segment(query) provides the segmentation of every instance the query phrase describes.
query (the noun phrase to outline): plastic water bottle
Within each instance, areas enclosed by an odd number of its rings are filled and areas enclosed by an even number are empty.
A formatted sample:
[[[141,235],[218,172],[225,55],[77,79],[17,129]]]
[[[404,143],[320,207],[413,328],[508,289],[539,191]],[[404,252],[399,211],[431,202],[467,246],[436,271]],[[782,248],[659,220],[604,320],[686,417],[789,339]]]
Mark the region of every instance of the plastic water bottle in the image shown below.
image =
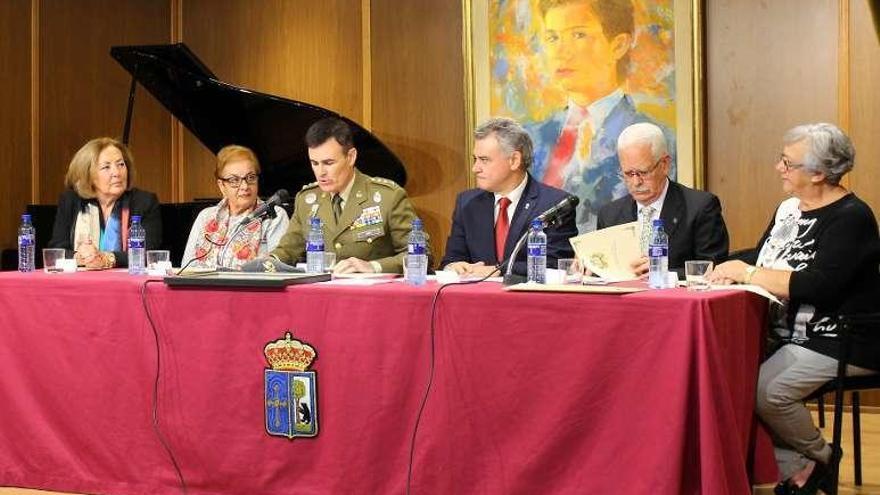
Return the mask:
[[[130,275],[141,275],[146,273],[145,263],[146,232],[141,223],[141,216],[137,215],[132,215],[131,220],[131,225],[129,229],[128,244],[128,271]]]
[[[418,286],[426,283],[428,261],[427,253],[426,238],[421,219],[415,218],[412,222],[408,245],[408,251],[405,259],[406,267],[406,277],[405,282],[410,285],[414,285]]]
[[[547,237],[543,230],[543,225],[542,221],[538,219],[533,219],[527,241],[527,281],[542,284],[546,283],[546,272],[547,260],[546,256],[547,244]]]
[[[35,230],[31,222],[31,214],[22,214],[22,221],[18,231],[18,270],[21,272],[31,272],[35,270],[35,245],[36,237]]]
[[[667,288],[668,259],[668,248],[669,250],[668,236],[665,232],[662,219],[654,219],[652,226],[652,233],[648,248],[649,266],[649,275],[648,279],[650,288]]]
[[[306,251],[307,273],[324,273],[325,269],[324,264],[324,238],[322,226],[320,218],[313,216],[310,220],[310,227],[306,241]]]

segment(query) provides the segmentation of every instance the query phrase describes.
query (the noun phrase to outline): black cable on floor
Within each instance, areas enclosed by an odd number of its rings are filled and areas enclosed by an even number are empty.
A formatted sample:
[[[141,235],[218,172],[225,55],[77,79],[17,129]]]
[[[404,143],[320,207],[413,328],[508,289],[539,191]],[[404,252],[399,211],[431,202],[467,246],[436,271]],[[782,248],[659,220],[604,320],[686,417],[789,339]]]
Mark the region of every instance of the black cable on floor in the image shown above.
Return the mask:
[[[162,283],[162,280],[151,279],[144,282],[141,287],[141,302],[154,336],[156,355],[156,370],[152,396],[152,427],[160,443],[168,455],[170,459],[178,479],[181,488],[184,495],[188,494],[188,489],[182,472],[171,447],[169,443],[164,436],[159,426],[158,401],[158,390],[161,366],[161,359],[159,335],[147,303],[146,294],[146,289],[149,283]]]

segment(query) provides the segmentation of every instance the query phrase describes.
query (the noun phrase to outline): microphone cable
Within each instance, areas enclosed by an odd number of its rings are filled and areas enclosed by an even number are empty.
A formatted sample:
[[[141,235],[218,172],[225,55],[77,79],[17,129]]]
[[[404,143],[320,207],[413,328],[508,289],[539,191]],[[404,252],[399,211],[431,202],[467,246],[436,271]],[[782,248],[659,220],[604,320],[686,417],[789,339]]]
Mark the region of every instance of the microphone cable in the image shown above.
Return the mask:
[[[161,280],[151,279],[145,281],[141,286],[140,294],[142,306],[145,313],[154,337],[156,356],[156,369],[152,392],[151,407],[152,427],[154,432],[160,443],[170,459],[177,477],[180,486],[184,495],[188,494],[188,488],[184,476],[168,440],[164,436],[159,425],[158,398],[158,390],[161,368],[161,357],[159,335],[158,331],[147,303],[146,291],[147,287],[150,283],[161,283]]]
[[[250,225],[256,221],[262,221],[262,216],[268,216],[274,219],[277,214],[274,207],[282,207],[287,204],[288,199],[284,198],[280,204],[273,206],[262,215],[254,218],[247,222],[242,221],[234,228],[232,235],[228,236],[225,242],[219,243],[212,240],[207,233],[203,236],[211,245],[211,249],[207,250],[203,255],[194,257],[186,262],[175,274],[180,275],[195,261],[203,259],[208,256],[213,248],[217,246],[224,248],[239,234],[241,230]],[[278,191],[284,191],[286,197],[289,198],[287,191],[282,189]],[[218,260],[222,256],[223,252],[218,254]],[[246,215],[245,219],[249,218]]]
[[[431,303],[429,339],[429,366],[428,377],[417,413],[415,424],[412,431],[410,442],[406,486],[405,491],[406,495],[411,495],[411,487],[413,471],[416,440],[421,421],[422,416],[432,389],[435,373],[435,320],[436,310],[440,296],[443,290],[450,286],[470,285],[480,283],[486,280],[497,272],[501,272],[500,268],[503,263],[500,263],[495,266],[495,270],[480,279],[461,282],[442,284],[435,292]]]
[[[231,236],[228,236],[225,242],[219,243],[212,240],[207,233],[204,236],[206,241],[211,244],[210,248],[200,256],[196,256],[192,258],[177,271],[175,275],[181,275],[184,271],[187,268],[194,262],[206,258],[215,247],[218,246],[224,248],[239,234],[241,230],[255,221],[259,220],[261,219],[254,219],[246,224],[240,223],[236,226]],[[218,259],[222,256],[223,252],[221,251],[218,255]]]

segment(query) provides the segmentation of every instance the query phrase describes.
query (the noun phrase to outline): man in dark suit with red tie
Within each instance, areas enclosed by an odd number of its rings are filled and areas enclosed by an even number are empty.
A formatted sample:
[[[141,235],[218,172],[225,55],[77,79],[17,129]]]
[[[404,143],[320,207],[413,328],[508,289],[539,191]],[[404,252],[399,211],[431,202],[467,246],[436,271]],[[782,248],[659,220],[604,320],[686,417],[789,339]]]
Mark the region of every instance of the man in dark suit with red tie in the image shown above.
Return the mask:
[[[441,267],[465,275],[485,276],[497,270],[500,264],[509,257],[517,241],[528,229],[532,219],[559,203],[569,195],[565,191],[535,181],[528,172],[533,157],[531,138],[518,123],[508,118],[493,118],[478,127],[474,133],[474,163],[472,168],[478,188],[462,192],[457,197],[452,226]],[[555,267],[558,259],[574,256],[568,239],[578,234],[573,215],[566,215],[558,225],[548,226],[545,231],[548,239],[547,253],[548,267]],[[526,274],[526,254],[523,248],[515,261],[513,273],[521,275]]]

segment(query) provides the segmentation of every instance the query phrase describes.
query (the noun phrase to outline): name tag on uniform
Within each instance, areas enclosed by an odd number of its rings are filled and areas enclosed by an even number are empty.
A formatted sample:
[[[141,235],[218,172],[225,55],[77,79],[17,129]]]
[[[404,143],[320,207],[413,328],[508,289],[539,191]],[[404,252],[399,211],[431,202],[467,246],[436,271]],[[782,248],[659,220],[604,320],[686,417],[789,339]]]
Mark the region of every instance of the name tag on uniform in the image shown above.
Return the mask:
[[[384,234],[384,230],[379,227],[374,227],[355,232],[355,236],[357,241],[363,241],[372,242],[373,239],[380,237]]]
[[[363,209],[359,217],[356,218],[352,224],[351,228],[356,229],[383,223],[380,206],[371,206]]]

